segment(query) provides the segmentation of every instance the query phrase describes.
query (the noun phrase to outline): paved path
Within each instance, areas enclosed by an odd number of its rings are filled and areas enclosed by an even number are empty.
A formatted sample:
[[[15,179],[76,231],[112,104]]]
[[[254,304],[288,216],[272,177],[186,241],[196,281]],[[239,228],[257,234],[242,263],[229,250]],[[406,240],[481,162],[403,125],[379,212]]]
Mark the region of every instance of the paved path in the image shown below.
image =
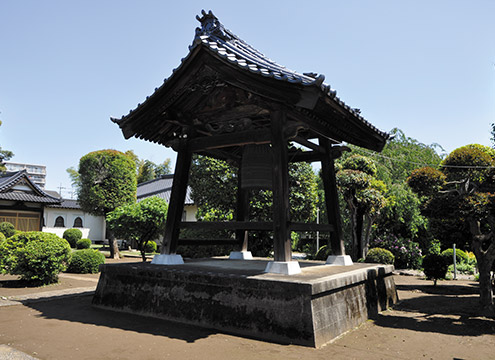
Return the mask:
[[[3,360],[36,360],[36,358],[35,358],[15,349],[14,349],[9,346],[0,344],[0,359]]]
[[[97,279],[88,278],[71,274],[61,273],[58,277],[63,278],[87,281],[95,284],[94,285],[82,287],[71,288],[59,290],[47,291],[22,295],[18,295],[5,297],[5,296],[0,297],[0,307],[31,303],[38,301],[44,301],[49,300],[55,297],[63,297],[87,295],[94,293],[98,280]],[[0,351],[0,359],[3,359],[2,354]]]

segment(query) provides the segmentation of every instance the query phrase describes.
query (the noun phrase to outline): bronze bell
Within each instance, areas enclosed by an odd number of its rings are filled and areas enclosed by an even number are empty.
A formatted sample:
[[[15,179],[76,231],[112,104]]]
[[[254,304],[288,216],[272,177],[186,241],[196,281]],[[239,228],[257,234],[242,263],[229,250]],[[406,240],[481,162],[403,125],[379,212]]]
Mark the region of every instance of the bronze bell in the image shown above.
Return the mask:
[[[269,144],[262,145],[244,145],[241,166],[241,189],[272,189],[272,174],[273,170],[272,161],[272,152]]]

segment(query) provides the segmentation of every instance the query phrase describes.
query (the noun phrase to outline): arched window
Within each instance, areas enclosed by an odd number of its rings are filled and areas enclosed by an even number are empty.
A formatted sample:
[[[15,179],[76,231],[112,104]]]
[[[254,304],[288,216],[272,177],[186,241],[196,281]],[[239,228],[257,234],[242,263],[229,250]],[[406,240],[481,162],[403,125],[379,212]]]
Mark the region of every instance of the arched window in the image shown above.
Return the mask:
[[[53,226],[58,227],[65,227],[64,222],[64,218],[62,216],[58,216],[55,221],[55,225]]]
[[[73,227],[76,228],[81,228],[83,227],[83,223],[81,218],[80,217],[76,217],[74,220],[74,222]]]

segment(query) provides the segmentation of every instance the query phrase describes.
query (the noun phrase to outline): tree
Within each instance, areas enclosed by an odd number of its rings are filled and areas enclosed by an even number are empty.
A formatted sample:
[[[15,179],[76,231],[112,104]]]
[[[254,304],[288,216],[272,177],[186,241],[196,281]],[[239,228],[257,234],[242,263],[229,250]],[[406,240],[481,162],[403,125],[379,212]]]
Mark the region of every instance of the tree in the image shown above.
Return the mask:
[[[369,158],[356,154],[347,158],[342,165],[342,169],[337,174],[337,184],[347,205],[350,214],[352,259],[356,260],[366,256],[372,225],[380,214],[380,210],[385,206],[386,202],[384,195],[387,186],[381,181],[375,178],[377,171],[374,161]]]
[[[106,218],[108,225],[112,230],[116,236],[131,240],[136,242],[141,253],[143,262],[146,262],[145,248],[149,241],[157,239],[164,229],[168,206],[166,200],[156,197],[151,197],[145,199],[138,203],[123,205],[108,213]]]
[[[14,154],[10,151],[8,150],[3,150],[0,146],[0,172],[4,172],[6,170],[4,162],[7,161],[12,158]],[[0,125],[1,127],[2,123],[0,120]]]
[[[119,206],[135,202],[136,198],[136,179],[135,164],[128,156],[121,152],[114,150],[102,150],[88,153],[80,159],[79,165],[80,187],[78,193],[78,200],[82,210],[92,215],[99,216],[105,216]],[[109,241],[111,257],[115,258],[119,257],[117,242],[107,225],[106,236]]]
[[[137,179],[138,184],[158,178],[171,173],[171,165],[170,167],[171,160],[168,158],[162,163],[158,165],[149,160],[145,159],[141,159],[131,150],[129,150],[124,153],[128,156],[134,161],[136,167],[136,171]]]
[[[442,168],[447,181],[440,191],[432,192],[425,209],[429,217],[435,219],[440,227],[447,227],[447,231],[452,237],[452,230],[451,226],[455,225],[464,229],[464,235],[470,239],[470,246],[476,257],[479,271],[480,291],[480,301],[483,308],[493,309],[493,289],[490,274],[495,258],[495,218],[494,213],[495,207],[494,180],[495,151],[491,148],[477,144],[473,144],[458,148],[451,152],[442,163]],[[427,183],[434,184],[436,180],[432,179]],[[434,176],[431,172],[427,174]]]

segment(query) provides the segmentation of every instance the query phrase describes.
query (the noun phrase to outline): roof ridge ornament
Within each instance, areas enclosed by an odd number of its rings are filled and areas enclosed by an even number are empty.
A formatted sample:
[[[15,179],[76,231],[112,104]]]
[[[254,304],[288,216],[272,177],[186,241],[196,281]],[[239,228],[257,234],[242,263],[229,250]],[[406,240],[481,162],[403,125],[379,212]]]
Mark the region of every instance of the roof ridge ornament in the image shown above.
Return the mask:
[[[224,40],[230,40],[233,38],[232,34],[228,31],[213,13],[210,9],[208,13],[204,10],[201,11],[202,16],[197,15],[196,18],[201,24],[201,28],[196,28],[196,37],[206,35],[208,36],[213,35],[218,37]]]

